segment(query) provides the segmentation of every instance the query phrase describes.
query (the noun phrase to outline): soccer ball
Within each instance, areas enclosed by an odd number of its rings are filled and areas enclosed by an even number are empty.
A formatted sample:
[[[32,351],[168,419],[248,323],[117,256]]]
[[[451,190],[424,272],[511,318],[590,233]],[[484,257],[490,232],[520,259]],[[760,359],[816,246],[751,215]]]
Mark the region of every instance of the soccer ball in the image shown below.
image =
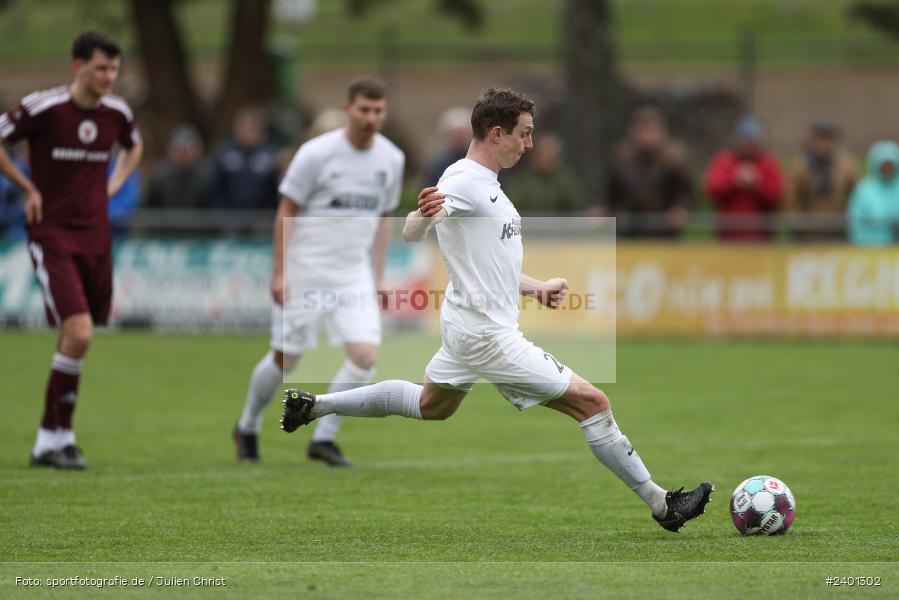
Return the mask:
[[[775,535],[785,533],[790,527],[794,519],[796,503],[793,495],[787,485],[777,478],[764,475],[759,475],[747,479],[737,486],[732,495],[730,506],[733,523],[742,535]]]

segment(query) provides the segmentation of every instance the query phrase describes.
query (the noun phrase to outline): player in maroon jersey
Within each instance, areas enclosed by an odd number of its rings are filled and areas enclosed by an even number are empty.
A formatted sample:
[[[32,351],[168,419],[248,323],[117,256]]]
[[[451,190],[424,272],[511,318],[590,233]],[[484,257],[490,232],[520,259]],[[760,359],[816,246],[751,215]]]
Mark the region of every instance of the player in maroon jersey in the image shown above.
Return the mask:
[[[86,468],[80,449],[76,447],[72,421],[82,363],[91,341],[94,325],[106,325],[112,298],[112,240],[107,211],[108,198],[115,194],[140,161],[142,143],[130,109],[123,99],[110,94],[119,72],[121,51],[117,43],[101,33],[87,32],[77,36],[72,49],[74,80],[70,85],[32,93],[11,110],[0,115],[0,171],[26,193],[25,211],[28,233],[28,247],[43,295],[48,322],[61,328],[45,394],[45,408],[29,464],[71,469]],[[31,181],[15,167],[1,143],[28,140],[31,165]],[[107,178],[108,163],[115,147],[120,151],[114,172]]]

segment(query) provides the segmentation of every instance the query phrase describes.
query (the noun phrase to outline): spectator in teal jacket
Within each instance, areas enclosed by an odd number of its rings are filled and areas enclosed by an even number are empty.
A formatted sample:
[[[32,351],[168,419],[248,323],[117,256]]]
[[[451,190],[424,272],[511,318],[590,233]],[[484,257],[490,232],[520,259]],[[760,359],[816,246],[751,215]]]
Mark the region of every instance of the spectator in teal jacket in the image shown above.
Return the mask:
[[[871,245],[887,245],[896,241],[896,234],[899,217],[899,144],[883,141],[872,145],[868,155],[868,173],[853,189],[848,209],[849,238],[854,244]]]

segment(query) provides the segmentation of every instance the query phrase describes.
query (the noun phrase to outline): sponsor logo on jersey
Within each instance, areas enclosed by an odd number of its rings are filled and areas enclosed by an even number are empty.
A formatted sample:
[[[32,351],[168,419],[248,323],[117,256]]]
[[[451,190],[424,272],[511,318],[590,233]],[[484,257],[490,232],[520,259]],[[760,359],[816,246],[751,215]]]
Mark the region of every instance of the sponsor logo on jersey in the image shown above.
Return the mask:
[[[54,147],[51,153],[52,160],[64,161],[85,162],[105,162],[109,160],[109,151],[90,151],[79,148]]]
[[[374,211],[378,209],[379,203],[379,197],[370,195],[350,193],[333,196],[328,206],[338,209],[358,209]]]
[[[513,218],[509,223],[503,224],[501,236],[501,240],[507,239],[511,238],[515,236],[521,236],[521,222],[519,218]]]
[[[85,144],[89,144],[95,141],[98,136],[98,128],[95,122],[89,119],[85,119],[78,125],[78,137],[81,142]]]

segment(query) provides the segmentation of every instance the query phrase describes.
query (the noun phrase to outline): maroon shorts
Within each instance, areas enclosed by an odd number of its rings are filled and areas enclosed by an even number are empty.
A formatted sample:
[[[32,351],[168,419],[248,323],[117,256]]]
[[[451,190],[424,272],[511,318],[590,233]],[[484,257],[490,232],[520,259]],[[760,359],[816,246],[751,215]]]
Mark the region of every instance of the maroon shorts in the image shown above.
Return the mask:
[[[100,254],[81,254],[44,240],[29,240],[28,248],[42,293],[48,322],[52,325],[58,325],[70,315],[89,312],[95,324],[104,326],[107,322],[111,306],[113,282],[112,273],[112,250],[110,246]]]

